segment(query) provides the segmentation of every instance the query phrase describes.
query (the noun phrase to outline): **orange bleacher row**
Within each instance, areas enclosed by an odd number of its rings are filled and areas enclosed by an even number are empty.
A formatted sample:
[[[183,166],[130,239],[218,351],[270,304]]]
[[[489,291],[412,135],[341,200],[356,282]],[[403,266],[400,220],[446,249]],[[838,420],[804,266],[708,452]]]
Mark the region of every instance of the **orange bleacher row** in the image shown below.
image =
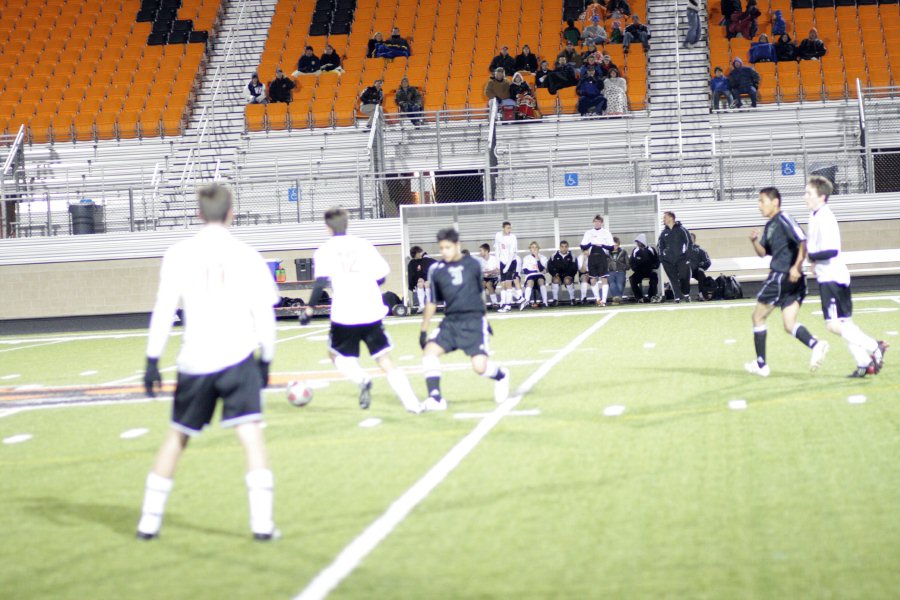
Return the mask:
[[[152,24],[135,22],[140,0],[84,0],[77,2],[62,0],[0,0],[0,41],[0,67],[5,83],[0,94],[0,132],[15,132],[24,124],[32,142],[108,139],[181,134],[188,105],[205,52],[204,44],[148,46],[147,39]],[[218,17],[221,0],[184,0],[178,17],[193,20],[197,29],[211,29]]]
[[[559,0],[447,0],[358,0],[351,32],[348,36],[311,37],[307,34],[316,0],[279,0],[258,70],[260,80],[268,84],[274,77],[275,68],[280,66],[288,73],[292,72],[306,45],[312,45],[318,55],[327,42],[342,56],[343,75],[331,74],[298,77],[291,105],[249,105],[246,109],[247,127],[251,130],[320,127],[355,123],[359,94],[376,79],[384,79],[385,110],[389,113],[398,111],[393,97],[403,76],[423,93],[425,111],[450,110],[485,107],[484,86],[489,76],[488,66],[502,45],[509,46],[511,54],[516,54],[527,43],[539,57],[553,64],[562,47],[561,39],[563,3]],[[645,106],[646,84],[646,58],[640,50],[631,52],[626,61],[621,46],[606,45],[607,50],[628,81],[628,92],[632,111]],[[388,36],[394,25],[411,44],[412,55],[407,59],[369,59],[365,57],[368,40],[378,31]],[[575,112],[576,99],[573,87],[551,96],[544,90],[536,90],[538,103],[544,114]],[[631,7],[638,14],[645,15],[645,1],[637,0]]]
[[[900,8],[897,4],[807,9],[792,9],[790,0],[759,0],[759,33],[771,33],[771,13],[780,9],[788,25],[788,34],[796,41],[806,38],[811,28],[815,26],[828,51],[822,59],[797,62],[759,63],[752,65],[761,75],[759,102],[763,103],[836,100],[857,97],[856,80],[860,79],[863,86],[888,86],[897,83],[900,76]],[[746,64],[751,40],[739,38],[726,39],[723,29],[718,26],[722,16],[717,2],[710,5],[710,47],[712,67],[721,66],[727,71],[733,58],[742,58]]]

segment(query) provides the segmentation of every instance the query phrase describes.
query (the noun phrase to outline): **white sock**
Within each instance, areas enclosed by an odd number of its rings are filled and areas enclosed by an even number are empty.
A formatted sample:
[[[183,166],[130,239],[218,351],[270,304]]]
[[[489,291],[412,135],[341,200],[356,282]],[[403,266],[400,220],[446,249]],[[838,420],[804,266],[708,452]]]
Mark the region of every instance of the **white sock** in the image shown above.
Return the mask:
[[[598,282],[597,284],[593,284],[591,285],[591,289],[593,293],[595,301],[600,299],[600,286]]]
[[[587,296],[588,287],[588,283],[584,281],[580,283],[581,289],[581,299],[584,300]]]
[[[516,301],[520,301],[523,297],[523,291],[517,288],[513,288],[513,297]]]
[[[552,283],[554,284],[551,284],[551,290],[553,298],[553,300],[558,302],[559,300],[559,293],[560,285],[556,283]]]
[[[570,284],[566,286],[569,296],[569,300],[571,301],[575,299],[575,286],[574,284]]]
[[[540,286],[540,292],[542,299],[543,304],[546,306],[547,304],[547,290],[546,286]]]
[[[425,307],[425,289],[417,287],[415,291],[419,307]]]
[[[141,518],[137,530],[146,534],[157,534],[161,527],[166,502],[173,485],[173,480],[165,478],[151,472],[147,477]]]
[[[483,377],[492,379],[496,379],[499,372],[500,368],[498,364],[492,361],[488,361],[485,370],[481,375]]]
[[[869,354],[874,353],[878,348],[877,341],[867,335],[857,326],[851,320],[846,320],[841,323],[841,335],[848,344],[858,346]]]
[[[509,304],[509,297],[508,290],[504,288],[504,289],[501,290],[500,295],[501,301],[501,305],[505,305]]]
[[[601,299],[603,303],[605,303],[607,299],[609,290],[609,285],[605,283],[602,285],[601,292]]]
[[[430,285],[426,285],[424,289],[426,303],[431,303],[431,292]]]
[[[492,304],[496,304],[498,303],[496,294],[490,294],[489,297]]]
[[[356,385],[361,385],[370,378],[361,367],[357,358],[353,357],[346,357],[338,355],[334,359],[335,366],[343,375]]]
[[[389,384],[405,407],[409,409],[418,407],[419,401],[414,392],[405,374],[399,368],[387,373],[387,379]]]
[[[857,345],[848,343],[848,348],[855,361],[857,366],[865,368],[870,364],[872,359],[870,354],[863,348]]]
[[[257,469],[246,473],[245,480],[247,487],[250,512],[250,528],[253,533],[264,534],[269,534],[274,531],[273,512],[274,484],[274,478],[271,470],[265,469]]]

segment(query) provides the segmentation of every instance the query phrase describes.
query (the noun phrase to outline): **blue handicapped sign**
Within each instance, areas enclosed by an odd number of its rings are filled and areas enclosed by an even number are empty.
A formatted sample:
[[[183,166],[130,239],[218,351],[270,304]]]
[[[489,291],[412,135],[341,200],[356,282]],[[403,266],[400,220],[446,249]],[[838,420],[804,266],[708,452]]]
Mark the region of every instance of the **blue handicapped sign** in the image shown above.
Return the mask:
[[[782,162],[781,167],[781,172],[782,176],[791,176],[796,175],[796,169],[795,162]]]
[[[299,202],[299,191],[297,187],[288,188],[288,202]]]
[[[579,184],[579,173],[564,173],[564,185],[567,187],[577,187]]]

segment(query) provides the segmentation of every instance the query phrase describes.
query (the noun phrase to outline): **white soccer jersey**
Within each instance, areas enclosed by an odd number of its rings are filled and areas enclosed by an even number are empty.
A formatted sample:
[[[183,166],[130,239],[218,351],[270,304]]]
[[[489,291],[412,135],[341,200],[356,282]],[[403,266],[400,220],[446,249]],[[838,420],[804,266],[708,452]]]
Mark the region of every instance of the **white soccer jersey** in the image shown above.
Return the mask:
[[[810,214],[809,227],[809,233],[807,243],[808,252],[811,254],[827,250],[837,250],[838,255],[830,259],[820,261],[816,261],[815,270],[817,280],[821,282],[832,282],[848,286],[850,282],[850,275],[845,263],[841,254],[841,238],[839,226],[835,216],[829,205],[825,204],[818,210]]]
[[[325,277],[330,279],[333,293],[331,308],[331,321],[343,325],[356,325],[373,323],[382,319],[387,313],[387,308],[383,301],[378,282],[390,273],[389,265],[370,242],[362,238],[347,234],[333,236],[314,253],[315,278]]]
[[[546,271],[547,261],[546,257],[540,254],[536,257],[530,253],[525,256],[522,262],[522,270],[523,274],[530,275],[540,272],[542,267]]]
[[[512,261],[517,259],[518,253],[517,239],[515,234],[504,235],[502,231],[495,234],[494,250],[499,262],[507,266],[509,266]]]
[[[182,346],[177,361],[178,372],[186,374],[199,375],[215,373],[240,362],[261,346],[262,359],[271,363],[275,346],[275,320],[273,307],[279,298],[271,272],[258,252],[234,238],[226,228],[220,225],[207,225],[192,237],[175,244],[165,253],[162,263],[159,289],[151,320],[147,351],[147,357],[158,358],[163,353],[176,309],[180,303],[184,311],[185,322]]]
[[[479,255],[477,257],[481,263],[483,275],[488,278],[497,276],[500,268],[500,264],[498,259],[495,254],[489,254],[488,259],[485,259]]]
[[[585,232],[581,244],[581,248],[586,250],[585,246],[590,246],[592,251],[601,246],[613,246],[614,242],[613,237],[609,231],[605,228],[596,229],[592,228]],[[604,250],[607,255],[609,253]]]

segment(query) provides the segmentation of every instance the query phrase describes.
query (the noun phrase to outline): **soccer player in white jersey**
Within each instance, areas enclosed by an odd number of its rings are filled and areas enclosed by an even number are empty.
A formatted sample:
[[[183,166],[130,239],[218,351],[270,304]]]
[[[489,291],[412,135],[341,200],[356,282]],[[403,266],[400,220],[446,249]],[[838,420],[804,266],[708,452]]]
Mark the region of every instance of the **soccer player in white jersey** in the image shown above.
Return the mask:
[[[532,296],[534,287],[537,286],[541,295],[543,306],[548,306],[546,279],[548,261],[540,252],[540,248],[536,241],[529,243],[529,249],[530,253],[523,258],[522,272],[525,276],[525,296],[527,302]]]
[[[609,230],[603,227],[604,221],[603,217],[598,214],[593,218],[593,227],[585,232],[580,246],[583,251],[588,251],[588,271],[591,287],[598,306],[606,306],[609,288],[608,281],[608,263],[610,252],[614,247],[614,240]]]
[[[222,427],[233,427],[245,453],[247,470],[245,478],[249,499],[251,532],[256,540],[264,541],[279,537],[273,521],[273,475],[269,469],[261,421],[261,389],[267,385],[269,365],[274,356],[276,331],[273,306],[279,299],[271,273],[258,253],[232,236],[227,229],[233,218],[231,192],[223,186],[214,185],[198,190],[199,216],[206,224],[195,236],[171,246],[163,257],[158,294],[151,318],[144,381],[148,396],[153,396],[162,383],[158,361],[164,350],[179,303],[185,315],[183,343],[177,361],[178,373],[173,405],[171,426],[147,478],[141,518],[137,530],[138,539],[149,540],[158,536],[177,464],[190,438],[198,435],[211,421],[218,399],[222,399]],[[259,359],[253,358],[259,348]]]
[[[858,368],[848,377],[855,378],[865,377],[869,373],[879,373],[883,365],[883,357],[888,345],[865,334],[852,320],[852,301],[849,272],[841,254],[841,241],[840,230],[835,216],[828,204],[828,199],[834,189],[830,181],[820,176],[811,176],[807,182],[804,199],[811,212],[809,223],[808,258],[814,269],[819,286],[822,309],[828,331],[842,337],[846,341]]]
[[[518,276],[519,268],[517,238],[512,232],[512,227],[509,221],[503,221],[502,230],[495,235],[494,248],[495,254],[500,262],[501,298],[501,307],[499,312],[507,312],[511,310],[511,304],[515,300],[519,306],[520,310],[525,308],[526,302],[524,295],[515,285],[515,281]]]
[[[359,364],[360,343],[364,341],[370,354],[385,373],[389,384],[407,411],[417,414],[423,410],[405,374],[394,366],[390,358],[391,343],[381,321],[388,311],[379,287],[390,272],[390,267],[369,241],[347,233],[348,215],[342,208],[332,208],[325,212],[324,219],[332,237],[314,253],[315,281],[308,305],[299,315],[302,326],[309,322],[325,288],[330,286],[333,293],[331,308],[331,327],[329,337],[329,349],[332,360],[338,370],[359,388],[359,405],[363,410],[370,407],[372,380]]]
[[[495,255],[491,253],[491,249],[489,244],[485,243],[479,247],[479,256],[475,259],[479,259],[482,267],[484,288],[491,305],[496,309],[499,304],[495,291],[499,282],[500,270],[500,265],[499,261]]]

